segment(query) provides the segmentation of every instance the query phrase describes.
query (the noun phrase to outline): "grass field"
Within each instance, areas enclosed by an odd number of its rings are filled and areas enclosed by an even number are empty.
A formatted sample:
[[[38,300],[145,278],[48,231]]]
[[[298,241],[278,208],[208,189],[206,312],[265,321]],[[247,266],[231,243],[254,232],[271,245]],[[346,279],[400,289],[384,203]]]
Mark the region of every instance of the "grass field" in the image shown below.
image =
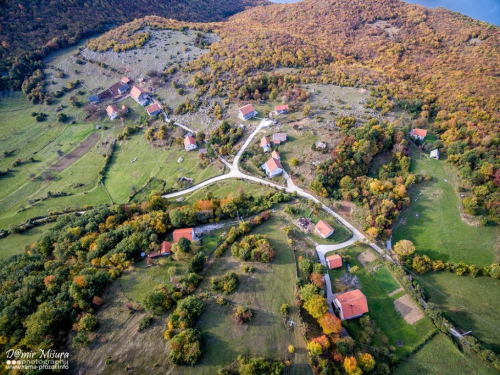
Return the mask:
[[[50,223],[40,226],[36,227],[22,233],[18,234],[14,234],[4,238],[0,239],[0,259],[4,259],[9,257],[12,255],[19,254],[23,252],[25,246],[30,245],[35,242],[48,230],[56,224],[54,223]]]
[[[413,325],[408,324],[399,314],[395,309],[394,304],[394,300],[388,296],[386,291],[373,275],[357,260],[357,256],[369,247],[364,246],[355,246],[348,248],[347,254],[352,258],[348,263],[352,266],[358,266],[359,270],[356,273],[362,285],[361,290],[366,297],[368,302],[369,312],[370,317],[376,321],[377,325],[381,330],[389,339],[390,345],[396,346],[396,353],[399,357],[403,357],[409,353],[432,333],[436,330],[429,318],[425,317],[417,322]],[[360,328],[359,320],[355,319],[343,323],[350,334],[356,339]],[[335,293],[335,282],[340,276],[346,272],[345,268],[335,270],[330,270],[329,272],[332,283],[332,289]],[[403,341],[404,346],[400,347],[395,343],[399,340]]]
[[[250,323],[245,325],[237,325],[233,319],[233,307],[220,305],[211,302],[197,325],[202,332],[207,345],[205,353],[198,365],[189,370],[189,374],[215,374],[218,368],[226,366],[235,361],[238,355],[244,354],[281,359],[287,355],[287,345],[294,344],[297,352],[290,374],[310,374],[304,342],[296,330],[287,331],[278,308],[285,302],[293,306],[295,267],[293,256],[285,238],[283,228],[285,224],[277,218],[273,218],[256,229],[253,233],[267,236],[277,255],[271,265],[253,262],[243,263],[232,257],[229,249],[223,257],[214,262],[199,289],[207,289],[210,277],[223,275],[228,271],[234,271],[240,275],[240,281],[236,292],[224,297],[234,305],[240,304],[252,308],[255,314]],[[253,274],[245,274],[241,269],[242,264],[248,264],[255,268]],[[173,373],[184,375],[186,368],[176,368]],[[292,306],[292,317],[297,321],[297,311]]]
[[[429,374],[452,375],[473,375],[490,375],[497,374],[496,371],[486,366],[480,359],[469,356],[463,353],[453,344],[452,339],[442,334],[438,334],[414,355],[406,359],[399,365],[390,372],[395,375],[425,375]]]
[[[435,161],[424,154],[419,158],[417,150],[413,149],[411,170],[415,173],[425,173],[432,176],[432,180],[415,185],[410,189],[411,203],[409,209],[403,212],[394,232],[393,244],[402,239],[409,239],[415,244],[417,252],[426,254],[432,259],[439,259],[446,261],[463,262],[480,266],[488,265],[499,259],[498,244],[500,237],[500,231],[498,226],[491,226],[481,227],[471,226],[462,221],[459,210],[460,202],[453,185],[454,177],[448,164],[443,160]],[[420,216],[416,217],[417,212]]]
[[[384,290],[387,294],[389,294],[400,288],[400,286],[391,274],[385,267],[382,267],[375,271],[372,275]]]
[[[422,276],[416,275],[417,279],[421,281],[432,302],[437,304],[444,312],[458,327],[467,331],[472,330],[473,335],[493,348],[496,352],[500,352],[500,344],[499,340],[500,334],[500,281],[487,277],[474,278],[467,276],[462,277],[446,272],[432,273]]]

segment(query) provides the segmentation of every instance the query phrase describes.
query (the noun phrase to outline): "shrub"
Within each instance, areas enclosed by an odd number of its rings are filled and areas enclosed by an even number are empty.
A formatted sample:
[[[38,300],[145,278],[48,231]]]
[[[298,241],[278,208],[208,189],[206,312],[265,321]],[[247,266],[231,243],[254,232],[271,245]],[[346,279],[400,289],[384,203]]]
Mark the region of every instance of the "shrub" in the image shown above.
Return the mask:
[[[253,272],[253,267],[247,265],[243,265],[242,268],[242,269],[245,273],[249,273],[249,274]]]
[[[275,361],[268,361],[263,358],[244,358],[246,357],[238,357],[239,365],[239,375],[280,375],[284,371],[285,367],[283,363]]]
[[[145,330],[147,328],[152,324],[153,320],[152,316],[146,315],[139,321],[139,325],[138,330],[141,331]]]
[[[289,305],[285,303],[280,306],[280,312],[283,316],[287,316],[289,314],[290,308],[289,310]]]
[[[172,307],[172,297],[163,290],[157,290],[149,291],[146,295],[143,301],[143,305],[146,310],[150,313],[156,315],[161,314]]]
[[[231,251],[232,255],[237,257],[242,260],[247,261],[251,260],[256,261],[267,263],[271,262],[274,258],[276,254],[274,250],[271,246],[267,239],[263,236],[257,235],[250,235],[245,237],[238,243],[234,243],[231,247]]]
[[[210,285],[212,290],[222,292],[225,294],[228,294],[233,292],[236,290],[238,282],[238,277],[236,273],[232,272],[227,272],[225,276],[219,277],[212,277],[210,281]]]
[[[192,296],[189,296],[179,301],[177,307],[174,311],[170,317],[169,321],[172,323],[173,327],[180,328],[185,328],[193,326],[197,317],[202,313],[205,307],[205,303]]]
[[[74,348],[80,347],[84,347],[88,345],[90,341],[89,340],[86,333],[82,332],[79,332],[73,339],[72,344]]]
[[[236,309],[235,316],[235,322],[241,324],[242,324],[246,323],[250,321],[253,315],[253,314],[252,310],[246,307],[240,306],[239,305]]]
[[[183,331],[173,338],[170,344],[171,351],[169,357],[173,363],[181,365],[184,364],[192,366],[198,361],[202,354],[202,335],[198,330],[190,328]]]

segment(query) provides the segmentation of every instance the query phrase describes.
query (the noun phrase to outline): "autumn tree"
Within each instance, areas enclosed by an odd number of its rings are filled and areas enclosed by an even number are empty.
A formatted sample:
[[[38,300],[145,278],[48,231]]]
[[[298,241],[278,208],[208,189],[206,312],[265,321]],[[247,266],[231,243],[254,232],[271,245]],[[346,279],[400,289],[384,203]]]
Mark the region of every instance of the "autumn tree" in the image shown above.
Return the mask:
[[[411,255],[415,252],[415,247],[412,241],[408,240],[401,240],[396,243],[394,247],[394,251],[399,255],[403,257],[407,257]]]
[[[327,300],[323,297],[319,295],[314,295],[314,296],[304,303],[304,308],[308,311],[310,315],[317,319],[318,319],[324,316],[328,311],[328,309]]]
[[[362,371],[367,372],[371,371],[375,366],[376,363],[373,357],[370,353],[363,353],[358,356],[358,364]]]
[[[310,276],[310,280],[316,287],[321,289],[324,287],[325,283],[323,276],[324,275],[318,274],[320,273],[313,272]]]
[[[344,361],[344,368],[348,375],[361,375],[363,371],[359,368],[355,357],[346,357]]]
[[[325,334],[336,334],[340,333],[342,327],[341,326],[341,321],[334,315],[328,312],[323,316],[318,321],[322,329]]]

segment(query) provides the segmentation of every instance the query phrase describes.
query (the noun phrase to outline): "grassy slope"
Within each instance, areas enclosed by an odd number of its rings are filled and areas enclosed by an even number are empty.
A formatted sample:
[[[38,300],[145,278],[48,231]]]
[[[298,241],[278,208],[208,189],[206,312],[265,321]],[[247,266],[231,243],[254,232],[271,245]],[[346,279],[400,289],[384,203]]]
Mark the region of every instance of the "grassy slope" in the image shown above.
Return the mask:
[[[416,173],[425,173],[432,176],[433,180],[412,186],[410,194],[412,202],[409,209],[402,214],[402,218],[407,220],[405,225],[398,223],[394,234],[393,243],[403,239],[410,239],[415,245],[418,252],[426,254],[432,259],[441,259],[445,261],[463,262],[480,266],[489,265],[498,257],[497,246],[500,231],[497,226],[478,227],[470,226],[461,220],[459,209],[460,203],[452,183],[454,178],[444,160],[437,161],[429,158],[424,154],[419,158],[418,151],[413,150],[412,171]],[[420,217],[416,218],[415,213],[419,213]]]
[[[26,245],[29,245],[38,240],[42,234],[52,227],[56,223],[51,223],[33,228],[20,234],[11,235],[5,238],[0,239],[0,259],[4,259],[12,255],[21,253]]]
[[[190,374],[214,374],[219,367],[228,365],[237,359],[238,355],[245,354],[275,358],[282,358],[286,356],[288,344],[294,344],[297,352],[291,374],[309,374],[310,370],[307,364],[307,358],[303,341],[295,331],[287,331],[278,310],[282,303],[287,303],[293,307],[293,296],[295,272],[293,256],[286,242],[284,233],[281,229],[284,225],[278,218],[271,218],[268,222],[258,228],[254,233],[267,235],[272,245],[277,252],[277,256],[271,265],[256,263],[250,263],[255,269],[254,273],[250,275],[244,274],[241,269],[242,262],[231,256],[229,251],[212,265],[201,287],[203,289],[208,287],[210,277],[221,275],[228,271],[237,272],[240,276],[240,281],[237,292],[224,297],[235,304],[242,304],[251,307],[255,313],[254,317],[249,325],[236,325],[233,320],[233,308],[228,306],[220,306],[213,302],[210,303],[205,313],[200,317],[198,325],[202,332],[207,345],[206,352],[198,365],[190,370]],[[187,373],[185,368],[177,368],[173,373],[180,374]],[[296,311],[291,311],[295,321],[297,321]]]
[[[401,357],[407,354],[430,334],[435,330],[429,318],[425,317],[413,325],[407,324],[395,309],[393,299],[389,297],[382,287],[357,259],[358,255],[368,248],[364,246],[356,246],[350,247],[348,253],[351,257],[350,265],[360,267],[356,274],[359,278],[362,285],[361,289],[367,298],[370,317],[375,320],[378,326],[389,339],[390,344],[396,346],[396,354]],[[344,322],[345,327],[355,339],[360,328],[358,320],[354,320]],[[335,280],[347,271],[343,268],[339,270],[330,270],[329,272],[332,283],[332,288],[335,292]],[[396,340],[403,340],[404,346],[400,347],[396,345]]]
[[[476,358],[473,358],[464,354],[455,346],[450,338],[440,333],[429,342],[413,356],[408,358],[393,370],[393,375],[419,375],[434,374],[447,375],[466,374],[485,375],[496,374],[496,371],[485,366],[483,362]]]

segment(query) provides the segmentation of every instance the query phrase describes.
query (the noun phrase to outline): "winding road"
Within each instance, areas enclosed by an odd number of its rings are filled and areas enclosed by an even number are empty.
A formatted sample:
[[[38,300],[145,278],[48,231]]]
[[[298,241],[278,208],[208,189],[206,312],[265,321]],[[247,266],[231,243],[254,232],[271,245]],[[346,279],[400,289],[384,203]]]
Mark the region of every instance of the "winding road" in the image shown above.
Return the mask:
[[[352,238],[342,243],[333,245],[318,245],[316,249],[320,262],[326,266],[325,254],[329,252],[341,249],[349,246],[353,244],[357,241],[361,241],[367,244],[380,254],[385,259],[392,259],[385,254],[384,250],[374,243],[347,221],[311,194],[296,186],[286,171],[283,173],[288,187],[284,187],[267,180],[248,175],[240,171],[239,166],[239,161],[242,155],[248,146],[258,133],[264,128],[271,126],[273,122],[264,118],[244,143],[235,156],[232,164],[227,161],[221,156],[219,156],[220,161],[231,171],[227,174],[215,177],[204,181],[185,190],[163,195],[163,198],[172,198],[181,196],[195,191],[219,181],[235,178],[252,181],[270,186],[291,193],[296,192],[298,196],[312,200],[316,203],[321,204],[322,209],[335,218],[346,227],[350,229],[353,234]],[[327,299],[330,310],[332,309],[333,296],[330,279],[328,273],[324,276],[327,289]],[[185,130],[188,127],[182,126]]]

